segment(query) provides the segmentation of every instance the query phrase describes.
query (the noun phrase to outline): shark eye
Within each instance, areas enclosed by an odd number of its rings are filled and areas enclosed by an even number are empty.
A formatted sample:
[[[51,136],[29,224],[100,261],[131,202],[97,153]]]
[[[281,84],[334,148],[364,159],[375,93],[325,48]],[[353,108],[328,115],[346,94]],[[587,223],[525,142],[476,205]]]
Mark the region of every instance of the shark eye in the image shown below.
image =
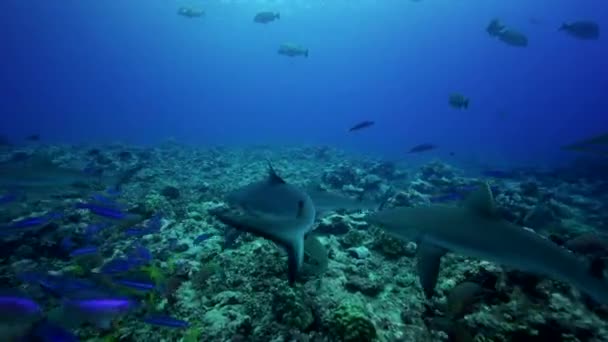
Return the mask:
[[[303,215],[304,203],[301,199],[300,201],[299,199],[298,204],[297,216],[298,218],[301,217]]]

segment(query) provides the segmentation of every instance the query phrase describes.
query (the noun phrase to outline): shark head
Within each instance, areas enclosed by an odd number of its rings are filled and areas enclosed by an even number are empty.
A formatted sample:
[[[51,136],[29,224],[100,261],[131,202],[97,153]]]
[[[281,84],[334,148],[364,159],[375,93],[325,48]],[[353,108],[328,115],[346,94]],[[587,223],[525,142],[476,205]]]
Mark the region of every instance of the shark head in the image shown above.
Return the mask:
[[[268,239],[285,248],[288,254],[289,266],[289,282],[293,283],[302,265],[304,254],[304,238],[312,229],[316,213],[315,208],[311,199],[306,192],[284,181],[274,170],[270,164],[268,176],[264,180],[247,185],[230,193],[226,199],[229,209],[212,212],[220,221],[236,229],[252,233]]]

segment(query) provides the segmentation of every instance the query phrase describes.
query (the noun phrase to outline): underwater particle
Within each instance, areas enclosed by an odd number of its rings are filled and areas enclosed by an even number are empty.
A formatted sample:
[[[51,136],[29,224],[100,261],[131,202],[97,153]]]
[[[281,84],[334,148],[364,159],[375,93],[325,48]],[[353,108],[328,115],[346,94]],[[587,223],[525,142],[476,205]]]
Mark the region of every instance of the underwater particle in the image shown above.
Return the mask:
[[[309,54],[309,50],[308,49],[296,44],[288,43],[283,43],[285,44],[281,44],[277,52],[278,54],[287,56],[291,57],[302,56],[308,58]]]
[[[458,109],[467,109],[469,105],[469,98],[468,98],[463,95],[459,93],[453,93],[449,95],[448,102],[451,107]]]
[[[205,11],[199,8],[191,7],[180,7],[177,12],[178,15],[189,18],[196,18],[201,17],[205,15]]]
[[[430,143],[422,143],[424,144],[420,144],[413,147],[407,152],[410,153],[418,153],[430,151],[436,149],[438,146],[435,145]]]
[[[350,342],[363,342],[376,340],[376,330],[374,324],[367,316],[361,307],[349,304],[343,304],[335,310],[329,322],[328,327],[331,335],[339,341]]]
[[[373,121],[362,121],[352,126],[349,130],[349,132],[357,131],[366,128],[368,128],[374,125],[376,123]]]
[[[563,23],[559,30],[567,33],[573,37],[583,40],[595,40],[599,39],[600,31],[599,24],[593,21],[587,20],[582,20],[569,23]]]
[[[151,315],[142,319],[142,321],[148,324],[172,328],[185,328],[189,327],[189,323],[186,321],[174,318],[174,317],[163,315]]]
[[[179,189],[173,186],[165,186],[161,191],[161,195],[170,200],[176,200],[180,198],[180,193]]]
[[[280,13],[276,12],[264,11],[266,12],[260,12],[255,15],[253,21],[257,23],[260,23],[265,24],[280,19]]]

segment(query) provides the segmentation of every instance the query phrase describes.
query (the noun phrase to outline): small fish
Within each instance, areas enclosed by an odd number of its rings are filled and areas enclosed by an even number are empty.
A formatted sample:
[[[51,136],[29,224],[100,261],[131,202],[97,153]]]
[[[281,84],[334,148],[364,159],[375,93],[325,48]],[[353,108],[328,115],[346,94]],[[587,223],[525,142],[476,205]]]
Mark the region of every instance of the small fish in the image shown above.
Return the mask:
[[[407,152],[409,153],[417,153],[424,152],[436,149],[438,146],[428,143],[423,143],[425,144],[420,144],[413,147]]]
[[[30,320],[34,319],[42,314],[41,308],[35,301],[19,293],[10,291],[5,293],[0,293],[0,323],[7,323],[20,322],[24,320]]]
[[[153,290],[156,286],[154,282],[150,280],[129,279],[121,278],[116,278],[112,280],[113,283],[139,291],[149,291]]]
[[[308,58],[309,54],[309,50],[308,49],[298,45],[289,43],[285,43],[280,46],[277,52],[278,54],[283,55],[290,57],[303,56],[307,58]]]
[[[7,204],[13,202],[17,200],[17,196],[16,195],[11,193],[8,193],[1,196],[0,197],[0,205]]]
[[[600,34],[600,30],[599,26],[596,22],[592,21],[585,20],[583,21],[577,21],[570,23],[563,23],[559,30],[564,31],[576,38],[583,40],[595,40],[599,39]]]
[[[62,217],[62,214],[56,213],[50,213],[45,215],[36,217],[32,217],[12,222],[5,226],[0,226],[0,236],[5,235],[17,234],[39,229],[49,224],[54,220]]]
[[[124,258],[114,258],[100,267],[99,272],[103,274],[113,274],[126,272],[132,269],[133,267],[132,263],[128,259]]]
[[[127,218],[128,215],[119,208],[116,207],[93,203],[80,203],[76,204],[76,209],[87,209],[92,213],[96,215],[111,219],[120,220]]]
[[[189,323],[183,320],[180,320],[169,316],[161,315],[151,315],[142,319],[142,321],[148,324],[167,327],[176,328],[187,328],[189,325]]]
[[[63,297],[75,292],[97,288],[97,284],[91,281],[62,275],[55,275],[37,272],[26,272],[18,274],[17,278],[28,284],[40,286],[42,290],[56,297]]]
[[[469,105],[469,99],[463,95],[458,93],[454,93],[449,96],[449,100],[448,102],[451,107],[458,109],[467,109]]]
[[[208,239],[214,236],[212,235],[214,234],[205,233],[200,235],[193,241],[196,244],[200,243],[207,240]]]
[[[40,134],[34,134],[27,136],[25,139],[25,140],[30,141],[40,141],[41,137],[40,138]]]
[[[177,14],[183,16],[187,18],[196,18],[204,16],[205,12],[204,10],[192,7],[180,7],[178,10]]]
[[[159,213],[150,218],[144,227],[138,226],[130,228],[125,230],[125,234],[132,236],[140,236],[157,233],[161,231],[162,225],[162,217]]]
[[[257,23],[261,23],[264,24],[280,19],[280,13],[278,13],[266,11],[267,12],[261,12],[256,14],[254,17],[253,21]]]
[[[102,230],[110,226],[106,223],[99,223],[97,224],[91,224],[84,229],[85,239],[90,242],[90,241],[94,239],[97,234]]]
[[[373,121],[363,121],[356,124],[349,129],[349,132],[357,131],[359,130],[373,126],[376,123]]]
[[[72,251],[69,255],[71,257],[80,257],[98,253],[98,246],[85,246]]]
[[[82,291],[71,296],[65,299],[63,305],[64,313],[64,317],[75,320],[77,322],[85,322],[93,324],[99,328],[104,329],[110,328],[112,320],[131,311],[133,309],[137,307],[137,303],[129,298],[123,296],[119,296],[103,291]]]
[[[127,253],[127,257],[130,263],[134,266],[139,266],[144,265],[148,263],[152,260],[152,256],[150,251],[142,245],[136,245]]]

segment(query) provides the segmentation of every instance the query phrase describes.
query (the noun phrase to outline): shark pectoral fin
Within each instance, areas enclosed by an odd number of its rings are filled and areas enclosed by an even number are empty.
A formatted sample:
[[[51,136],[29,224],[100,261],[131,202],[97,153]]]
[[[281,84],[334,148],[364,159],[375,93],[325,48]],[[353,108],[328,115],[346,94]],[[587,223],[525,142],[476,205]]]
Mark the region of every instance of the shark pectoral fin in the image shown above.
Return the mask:
[[[492,216],[496,215],[496,208],[492,192],[490,187],[487,182],[481,185],[478,189],[474,191],[466,198],[464,203],[465,207],[473,211],[484,215],[485,216]]]
[[[434,293],[434,289],[437,281],[440,265],[441,258],[446,252],[446,250],[442,248],[428,243],[421,242],[418,244],[417,255],[417,269],[420,283],[427,298],[431,298]]]
[[[292,285],[295,283],[297,275],[302,266],[304,255],[304,238],[302,237],[297,239],[293,239],[290,244],[284,244],[285,249],[288,255],[288,276],[289,284]]]

